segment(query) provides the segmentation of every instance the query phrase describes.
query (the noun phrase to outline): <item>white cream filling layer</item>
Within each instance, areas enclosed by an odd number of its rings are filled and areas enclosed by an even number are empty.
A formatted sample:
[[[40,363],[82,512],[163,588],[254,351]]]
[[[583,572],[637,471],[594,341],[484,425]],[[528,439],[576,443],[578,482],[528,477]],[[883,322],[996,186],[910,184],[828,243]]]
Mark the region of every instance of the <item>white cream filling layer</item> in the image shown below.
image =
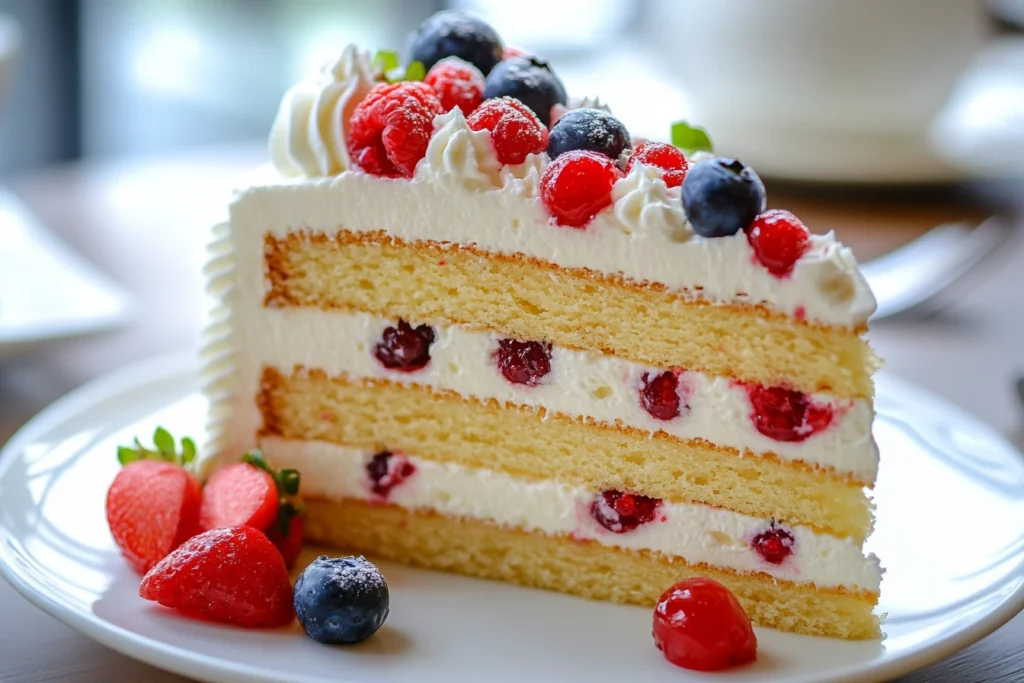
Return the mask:
[[[719,302],[760,305],[796,317],[840,327],[863,325],[876,304],[850,250],[838,243],[832,234],[812,236],[810,247],[787,278],[774,277],[756,259],[744,233],[709,240],[693,234],[687,226],[677,194],[664,192],[664,184],[639,166],[612,189],[616,203],[601,212],[584,230],[554,225],[538,198],[528,192],[533,174],[526,168],[524,179],[495,189],[466,189],[466,178],[452,178],[450,182],[380,178],[352,171],[324,179],[304,178],[291,183],[277,176],[267,186],[254,186],[239,193],[231,208],[235,243],[260,242],[266,231],[281,237],[297,229],[321,232],[331,236],[343,230],[357,233],[382,232],[405,241],[429,241],[471,246],[502,254],[522,254],[567,268],[582,268],[643,282],[659,283],[693,298]],[[450,158],[443,149],[421,164],[452,164],[471,152],[465,136],[450,136],[466,149]],[[262,268],[262,264],[238,259],[239,268]]]
[[[827,395],[812,395],[813,402],[834,408],[830,426],[800,442],[777,441],[759,433],[750,418],[752,407],[745,389],[724,378],[712,378],[696,372],[683,372],[679,377],[680,406],[688,405],[677,418],[663,422],[651,416],[641,404],[639,394],[645,372],[656,376],[660,372],[616,357],[553,347],[550,372],[535,386],[511,383],[500,372],[493,357],[499,338],[492,333],[451,326],[434,326],[435,340],[430,349],[431,360],[426,367],[410,373],[385,369],[372,353],[384,329],[396,322],[361,313],[348,313],[301,308],[247,310],[252,329],[260,332],[248,336],[248,355],[288,373],[297,365],[355,378],[380,378],[455,392],[464,396],[543,408],[550,411],[611,424],[618,423],[652,433],[660,430],[682,439],[702,439],[718,445],[756,453],[772,452],[787,460],[797,460],[851,474],[861,481],[873,482],[877,473],[878,451],[871,434],[873,410],[866,400],[838,400]]]
[[[762,572],[783,580],[878,593],[881,571],[875,556],[865,557],[855,542],[818,533],[801,526],[789,528],[794,538],[793,553],[778,565],[765,562],[751,546],[751,539],[768,528],[768,521],[704,505],[670,503],[661,505],[654,520],[625,533],[612,533],[596,522],[589,512],[596,493],[550,480],[534,481],[520,480],[501,473],[406,456],[416,469],[411,476],[391,489],[385,501],[409,510],[432,510],[445,515],[485,520],[504,526],[576,538],[630,550],[647,550],[685,559],[689,563],[719,566],[742,572]],[[264,438],[261,445],[274,466],[292,467],[301,471],[304,495],[334,499],[353,498],[380,502],[385,500],[373,493],[366,467],[373,453],[326,443]]]

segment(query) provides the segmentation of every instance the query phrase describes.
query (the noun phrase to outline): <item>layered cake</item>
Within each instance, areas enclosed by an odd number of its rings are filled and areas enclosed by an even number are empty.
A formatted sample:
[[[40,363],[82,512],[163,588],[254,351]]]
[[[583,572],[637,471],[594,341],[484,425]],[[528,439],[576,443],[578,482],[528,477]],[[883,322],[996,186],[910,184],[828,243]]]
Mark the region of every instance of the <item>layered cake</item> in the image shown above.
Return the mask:
[[[504,46],[489,25],[462,15],[443,12],[419,28],[403,68],[349,46],[335,61],[286,93],[271,135],[272,170],[238,193],[218,234],[209,271],[212,292],[221,299],[207,353],[215,451],[230,459],[257,445],[275,466],[300,469],[307,503],[306,537],[392,560],[612,601],[652,606],[664,589],[686,576],[709,576],[730,587],[756,623],[802,633],[857,639],[878,637],[879,562],[861,549],[872,527],[871,489],[879,459],[872,436],[874,356],[863,336],[875,302],[850,252],[830,235],[813,235],[788,211],[765,210],[765,190],[754,172],[735,159],[714,157],[699,129],[677,129],[680,146],[640,140],[595,100],[569,97],[548,63]]]

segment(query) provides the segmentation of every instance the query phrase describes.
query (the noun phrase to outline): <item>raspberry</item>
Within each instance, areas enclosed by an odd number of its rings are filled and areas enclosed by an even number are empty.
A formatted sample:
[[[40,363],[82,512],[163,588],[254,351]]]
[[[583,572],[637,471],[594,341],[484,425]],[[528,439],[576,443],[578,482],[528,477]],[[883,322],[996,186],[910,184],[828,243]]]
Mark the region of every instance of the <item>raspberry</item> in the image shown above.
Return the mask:
[[[654,612],[652,633],[656,646],[669,662],[684,668],[702,671],[715,671],[752,662],[757,658],[757,639],[748,616],[733,594],[721,584],[709,578],[695,577],[679,582],[664,592],[657,602]]]
[[[420,325],[414,328],[404,320],[399,320],[397,326],[386,328],[382,334],[382,340],[374,347],[374,355],[384,367],[404,372],[413,372],[426,366],[430,360],[429,348],[436,338],[433,328],[427,325]]]
[[[485,83],[484,75],[474,66],[456,57],[448,57],[435,64],[426,75],[424,82],[435,90],[445,113],[458,106],[465,116],[469,116],[482,102]]]
[[[399,485],[414,474],[416,470],[415,466],[404,456],[395,454],[388,451],[382,451],[373,455],[365,467],[371,483],[371,489],[373,493],[384,498],[388,496],[392,488]]]
[[[669,144],[653,142],[647,142],[639,145],[635,148],[626,163],[625,172],[629,173],[634,163],[637,162],[656,167],[663,170],[662,178],[668,187],[681,187],[689,165],[683,153],[677,148]]]
[[[432,88],[424,83],[403,81],[391,84],[378,84],[354,110],[349,123],[348,149],[356,164],[367,173],[387,177],[412,177],[417,164],[425,155],[433,129],[433,118],[442,112],[441,104]]]
[[[503,51],[503,55],[502,59],[509,59],[515,57],[525,57],[529,56],[529,53],[519,48],[511,46],[506,46]]]
[[[747,385],[746,389],[752,408],[751,419],[758,432],[777,441],[788,442],[802,442],[814,434],[825,429],[831,424],[833,413],[831,406],[816,404],[804,393],[779,387],[765,387],[758,385]]]
[[[623,533],[631,531],[643,524],[653,521],[661,504],[661,500],[637,494],[630,494],[615,490],[607,490],[600,493],[591,504],[591,515],[601,526],[614,533]]]
[[[517,100],[507,97],[502,97],[485,101],[466,121],[472,130],[488,130],[491,134],[491,142],[499,162],[503,165],[513,165],[523,163],[529,153],[539,154],[547,149],[548,132],[532,110]]]
[[[580,228],[585,226],[598,212],[612,204],[611,187],[622,175],[611,159],[600,153],[582,150],[574,150],[561,155],[548,166],[541,179],[541,198],[549,214],[561,225]]]
[[[793,534],[779,524],[773,519],[770,523],[769,528],[755,536],[751,541],[751,545],[764,561],[777,566],[793,553],[793,547],[795,540]]]
[[[503,376],[511,383],[535,386],[551,371],[552,344],[533,341],[522,341],[511,339],[500,339],[498,348],[494,353],[494,359]]]
[[[664,421],[672,420],[681,414],[681,401],[678,389],[679,383],[677,375],[669,370],[653,376],[649,373],[644,373],[640,393],[640,401],[645,410],[654,418]]]
[[[756,217],[747,230],[748,240],[758,259],[776,277],[784,277],[790,274],[795,264],[810,246],[809,231],[797,217],[788,211],[773,209],[760,214]]]

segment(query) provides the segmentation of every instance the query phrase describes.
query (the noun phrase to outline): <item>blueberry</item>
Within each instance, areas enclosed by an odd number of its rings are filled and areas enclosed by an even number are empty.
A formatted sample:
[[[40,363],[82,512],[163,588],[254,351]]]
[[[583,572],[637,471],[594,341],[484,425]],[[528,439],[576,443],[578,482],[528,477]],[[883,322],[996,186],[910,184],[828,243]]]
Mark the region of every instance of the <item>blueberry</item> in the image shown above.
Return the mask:
[[[596,109],[578,109],[565,113],[550,130],[547,152],[553,160],[563,153],[574,150],[589,150],[603,154],[614,160],[630,145],[630,136],[624,125],[607,111]]]
[[[376,566],[362,557],[349,556],[334,559],[322,554],[299,575],[294,588],[294,606],[299,622],[309,636],[320,643],[331,644],[357,643],[373,635],[386,620],[389,610],[389,591],[384,578]]]
[[[511,57],[501,62],[487,75],[484,93],[484,99],[507,96],[517,99],[531,109],[545,126],[549,126],[551,108],[556,104],[565,104],[567,100],[565,89],[546,61],[532,56]]]
[[[427,71],[437,62],[448,56],[456,56],[474,65],[486,76],[503,57],[503,46],[495,30],[486,22],[462,12],[451,10],[436,13],[421,24],[411,37],[410,46],[410,61],[421,61]]]
[[[762,181],[754,171],[737,160],[729,158],[713,158],[690,166],[682,186],[682,203],[687,216],[696,233],[705,237],[720,237],[733,235],[750,225],[756,216],[765,210],[766,194]]]

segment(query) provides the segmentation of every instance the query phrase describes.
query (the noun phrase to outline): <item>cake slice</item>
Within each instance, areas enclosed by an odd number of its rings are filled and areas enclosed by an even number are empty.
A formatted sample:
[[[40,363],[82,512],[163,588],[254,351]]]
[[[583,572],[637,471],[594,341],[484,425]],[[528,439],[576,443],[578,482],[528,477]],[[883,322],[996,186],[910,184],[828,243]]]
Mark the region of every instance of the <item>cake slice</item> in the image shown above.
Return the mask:
[[[754,172],[736,160],[636,139],[604,107],[574,107],[549,65],[535,58],[504,53],[493,29],[461,15],[444,13],[429,20],[413,40],[413,57],[424,62],[426,81],[397,80],[418,70],[386,73],[355,47],[285,96],[270,140],[276,169],[235,196],[228,223],[219,227],[208,274],[220,300],[206,358],[216,451],[232,457],[258,444],[276,466],[300,469],[308,502],[307,538],[406,563],[650,607],[666,587],[689,575],[709,575],[731,588],[756,623],[801,633],[859,639],[878,637],[879,562],[862,551],[872,525],[871,489],[879,458],[871,433],[875,357],[863,337],[875,302],[850,252],[829,235],[813,235],[788,211],[764,211],[764,188]],[[699,144],[701,132],[680,128]]]

